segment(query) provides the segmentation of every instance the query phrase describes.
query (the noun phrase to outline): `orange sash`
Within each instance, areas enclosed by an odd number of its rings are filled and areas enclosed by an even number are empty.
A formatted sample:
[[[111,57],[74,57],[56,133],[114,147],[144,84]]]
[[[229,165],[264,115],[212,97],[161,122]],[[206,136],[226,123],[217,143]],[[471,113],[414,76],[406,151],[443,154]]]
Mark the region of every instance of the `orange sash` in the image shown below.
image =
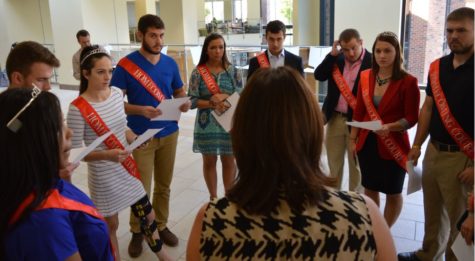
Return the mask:
[[[76,211],[85,213],[95,218],[106,222],[103,216],[97,211],[95,207],[67,198],[61,195],[58,189],[53,189],[46,199],[34,210],[53,209],[62,209],[70,211]],[[10,219],[8,224],[11,226],[17,222],[21,215],[34,199],[34,194],[32,191],[25,199],[16,210],[13,215]],[[114,255],[114,261],[116,258],[114,249],[112,243],[109,241],[110,246],[113,257]]]
[[[469,158],[474,159],[474,142],[472,138],[464,131],[450,111],[448,104],[440,84],[439,74],[440,60],[438,59],[432,63],[431,62],[429,73],[430,82],[435,103],[440,115],[441,120],[445,127],[447,131],[460,148]]]
[[[166,98],[158,85],[153,81],[149,75],[134,63],[126,57],[124,57],[119,61],[118,65],[122,67],[144,87],[159,103]]]
[[[376,121],[377,120],[382,121],[372,101],[372,98],[369,91],[370,87],[370,77],[371,70],[364,71],[360,73],[360,77],[361,77],[360,81],[362,90],[362,95],[365,106],[368,113],[372,121]],[[397,163],[405,170],[406,170],[407,155],[403,152],[399,145],[396,142],[390,134],[385,136],[379,135],[378,136],[383,142],[384,145],[389,152]]]
[[[334,65],[332,72],[332,75],[335,82],[341,94],[352,110],[355,110],[357,101],[350,89],[349,85],[346,82],[337,65]]]
[[[211,75],[210,71],[209,70],[206,65],[200,65],[196,67],[209,91],[212,95],[219,93],[221,92],[217,83]]]
[[[99,136],[101,136],[109,131],[108,127],[95,110],[83,97],[80,96],[71,103],[76,106],[79,110],[84,119],[95,133]],[[121,164],[128,171],[130,175],[140,180],[140,175],[137,168],[136,163],[130,154]],[[103,143],[110,149],[124,149],[124,147],[119,140],[115,135],[116,134],[111,134]]]
[[[270,64],[268,60],[267,56],[265,52],[260,53],[262,54],[257,55],[257,60],[260,68],[269,68],[270,66]]]

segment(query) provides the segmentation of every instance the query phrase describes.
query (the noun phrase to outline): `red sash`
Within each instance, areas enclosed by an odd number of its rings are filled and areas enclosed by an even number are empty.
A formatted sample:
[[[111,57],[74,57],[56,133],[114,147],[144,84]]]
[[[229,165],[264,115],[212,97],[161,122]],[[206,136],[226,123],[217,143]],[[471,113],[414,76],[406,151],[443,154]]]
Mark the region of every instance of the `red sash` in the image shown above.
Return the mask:
[[[209,91],[212,95],[219,93],[221,92],[217,83],[212,76],[207,66],[205,65],[200,65],[196,67]]]
[[[82,97],[80,96],[71,103],[76,106],[79,110],[84,119],[97,135],[101,136],[109,131],[108,127],[91,105]],[[130,155],[120,164],[128,171],[130,175],[140,180],[140,175],[137,168],[136,163],[132,157]],[[124,147],[119,140],[113,133],[103,143],[110,149],[124,149]]]
[[[166,98],[159,87],[151,78],[147,73],[126,57],[124,57],[119,61],[118,65],[122,67],[144,87],[159,103]]]
[[[53,209],[62,209],[70,211],[75,211],[82,212],[102,221],[106,222],[102,215],[97,211],[95,207],[88,205],[82,203],[65,197],[61,195],[58,189],[53,189],[46,199],[34,210]],[[30,193],[20,205],[9,220],[9,227],[17,222],[21,215],[34,199],[34,193]],[[111,242],[109,242],[112,254],[114,256],[114,260],[116,259],[114,250],[113,246]]]
[[[460,148],[469,158],[474,159],[474,141],[462,128],[451,113],[446,99],[440,84],[439,74],[440,60],[438,59],[432,63],[431,62],[429,73],[430,82],[435,103],[440,115],[441,120],[445,127],[447,131]]]
[[[372,98],[369,91],[370,87],[370,77],[371,70],[361,72],[360,77],[361,77],[360,81],[362,90],[362,95],[365,106],[368,113],[370,117],[373,121],[377,120],[382,121],[372,101]],[[407,156],[393,138],[390,134],[385,136],[379,135],[377,136],[382,140],[385,147],[392,156],[397,163],[404,169],[406,169]]]
[[[332,75],[335,82],[341,94],[352,110],[355,110],[357,101],[350,89],[350,88],[346,82],[337,65],[334,65],[332,72]]]
[[[270,66],[270,62],[269,64],[268,58],[265,52],[260,53],[262,54],[257,55],[257,60],[260,67],[261,68],[269,68]]]

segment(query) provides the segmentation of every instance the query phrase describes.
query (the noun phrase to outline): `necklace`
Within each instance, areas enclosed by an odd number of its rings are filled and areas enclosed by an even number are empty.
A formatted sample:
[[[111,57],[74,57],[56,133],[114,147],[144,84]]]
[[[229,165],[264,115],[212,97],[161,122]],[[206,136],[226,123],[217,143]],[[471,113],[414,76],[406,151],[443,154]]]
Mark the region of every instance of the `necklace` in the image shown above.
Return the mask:
[[[380,78],[378,74],[376,77],[376,79],[378,86],[384,85],[384,84],[388,83],[391,78],[391,76],[387,78],[383,79]]]

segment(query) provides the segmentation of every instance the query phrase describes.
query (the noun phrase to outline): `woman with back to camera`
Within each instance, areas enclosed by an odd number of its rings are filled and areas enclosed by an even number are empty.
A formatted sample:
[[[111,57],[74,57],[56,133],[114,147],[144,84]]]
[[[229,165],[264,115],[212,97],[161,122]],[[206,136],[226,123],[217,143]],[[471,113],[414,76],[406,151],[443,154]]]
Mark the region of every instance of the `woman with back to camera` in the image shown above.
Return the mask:
[[[406,72],[403,68],[401,50],[397,36],[391,32],[383,32],[377,36],[372,49],[373,54],[372,69],[361,72],[357,98],[357,105],[353,115],[353,121],[366,121],[381,120],[383,125],[381,130],[373,132],[353,127],[350,136],[351,144],[350,151],[357,151],[362,175],[362,185],[365,189],[365,194],[375,201],[378,206],[380,202],[379,197],[379,192],[386,193],[386,202],[384,210],[384,216],[389,227],[395,223],[401,211],[403,200],[401,194],[406,171],[405,166],[407,159],[407,154],[410,148],[407,130],[415,125],[418,120],[420,94],[416,78]]]
[[[323,137],[323,121],[317,101],[304,80],[294,69],[284,67],[273,69],[263,69],[256,72],[244,89],[234,115],[232,134],[233,149],[239,171],[236,183],[224,198],[205,204],[198,213],[189,238],[187,252],[187,260],[306,260],[310,259],[323,260],[396,260],[394,245],[387,226],[374,203],[369,199],[354,192],[341,192],[330,187],[331,180],[323,174],[320,166]]]
[[[2,209],[0,224],[0,260],[114,260],[108,233],[107,225],[88,197],[71,183],[63,181],[59,176],[59,171],[68,165],[69,152],[71,148],[71,130],[65,126],[59,101],[54,94],[40,91],[36,86],[33,90],[29,88],[16,88],[7,90],[0,94],[0,161],[3,165],[0,169],[0,202]]]
[[[123,93],[119,88],[109,86],[112,73],[112,65],[111,58],[104,49],[96,45],[85,47],[81,53],[80,66],[81,71],[80,96],[71,103],[67,117],[69,126],[73,129],[72,144],[73,148],[82,147],[83,141],[87,145],[91,144],[97,137],[102,135],[110,130],[114,133],[92,152],[83,159],[88,163],[88,183],[91,197],[99,210],[105,217],[109,227],[111,240],[116,250],[116,256],[120,260],[117,237],[116,233],[119,226],[118,213],[130,206],[134,215],[140,218],[142,232],[151,250],[162,260],[170,259],[162,246],[162,242],[159,237],[156,224],[154,211],[143,187],[134,161],[129,152],[125,151],[124,147],[133,141],[138,136],[126,127],[126,116],[124,110]]]
[[[215,119],[211,112],[224,113],[228,108],[225,99],[234,93],[241,91],[241,81],[236,69],[228,60],[226,54],[226,45],[223,37],[215,32],[206,37],[202,50],[200,60],[196,68],[192,71],[188,95],[191,96],[192,108],[198,108],[194,130],[193,151],[202,153],[203,159],[203,172],[206,184],[211,198],[217,198],[217,172],[216,167],[217,157],[220,156],[223,168],[223,181],[225,190],[228,191],[234,183],[236,172],[236,168],[233,155],[230,136]]]

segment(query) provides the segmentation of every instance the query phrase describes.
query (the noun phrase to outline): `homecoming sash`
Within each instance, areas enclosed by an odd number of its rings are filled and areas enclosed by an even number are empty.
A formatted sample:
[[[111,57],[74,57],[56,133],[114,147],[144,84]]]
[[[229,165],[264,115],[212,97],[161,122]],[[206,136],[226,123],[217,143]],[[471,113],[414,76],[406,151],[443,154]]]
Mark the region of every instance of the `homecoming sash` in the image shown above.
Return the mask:
[[[258,63],[260,68],[269,68],[270,66],[270,64],[268,60],[267,56],[265,52],[262,52],[262,53],[256,56]]]
[[[212,95],[219,93],[221,92],[217,83],[211,75],[210,71],[209,70],[206,65],[200,65],[196,67],[209,91]]]
[[[68,198],[61,195],[58,189],[53,189],[47,197],[35,210],[52,209],[63,209],[69,211],[73,211],[82,212],[102,221],[106,222],[103,216],[97,211],[95,207],[73,200]],[[8,225],[10,226],[15,224],[18,220],[27,207],[31,204],[35,197],[33,192],[28,195],[16,210],[10,219]],[[112,244],[109,239],[109,243],[114,260],[116,259],[114,249]]]
[[[158,85],[153,81],[149,75],[129,59],[126,56],[119,61],[118,65],[125,69],[131,76],[135,79],[159,102],[160,102],[166,98]]]
[[[440,84],[439,74],[440,60],[438,59],[430,64],[429,76],[434,100],[442,121],[447,131],[460,148],[469,158],[474,159],[474,142],[472,138],[464,131],[450,111],[448,104]]]
[[[99,137],[110,131],[105,123],[94,109],[83,97],[80,96],[71,103],[78,108],[85,121],[86,121],[91,128]],[[121,164],[128,171],[130,175],[140,180],[140,175],[137,168],[136,163],[130,154]],[[103,143],[110,149],[119,149],[124,150],[124,147],[116,136],[112,133]]]
[[[376,109],[373,104],[369,89],[370,89],[370,70],[367,70],[360,73],[361,80],[361,84],[363,100],[367,111],[372,121],[376,121],[377,120],[382,121]],[[407,155],[403,152],[399,145],[396,142],[390,134],[385,136],[381,135],[377,135],[382,140],[385,147],[389,152],[397,163],[405,170],[406,170]]]
[[[335,82],[341,94],[352,110],[355,110],[357,101],[350,89],[349,85],[346,82],[337,65],[334,65],[332,72],[332,75]]]

